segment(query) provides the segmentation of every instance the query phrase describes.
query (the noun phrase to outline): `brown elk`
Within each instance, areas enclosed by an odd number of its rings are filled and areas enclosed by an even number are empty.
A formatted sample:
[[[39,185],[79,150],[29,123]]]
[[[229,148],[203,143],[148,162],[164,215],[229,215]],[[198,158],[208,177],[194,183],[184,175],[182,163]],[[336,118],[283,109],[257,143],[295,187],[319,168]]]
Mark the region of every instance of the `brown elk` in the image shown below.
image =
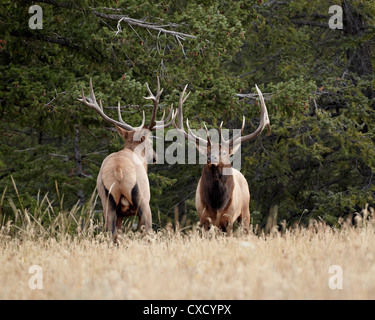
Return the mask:
[[[250,194],[248,184],[245,178],[239,171],[232,167],[230,158],[238,149],[243,142],[256,138],[263,130],[267,126],[270,133],[270,124],[267,110],[262,93],[256,85],[260,100],[261,108],[260,124],[254,132],[246,136],[242,136],[245,124],[245,117],[243,117],[242,127],[240,133],[234,136],[229,140],[223,139],[222,129],[223,121],[219,128],[219,143],[213,142],[205,125],[207,136],[207,140],[195,135],[190,128],[188,118],[186,124],[189,132],[186,132],[183,126],[183,116],[182,107],[183,103],[186,99],[185,94],[186,86],[181,96],[177,112],[173,116],[173,124],[176,129],[188,139],[196,143],[197,149],[202,153],[207,156],[207,163],[203,166],[202,174],[197,187],[196,194],[196,207],[200,221],[202,227],[207,230],[213,225],[230,235],[233,229],[233,225],[236,220],[242,223],[245,232],[248,232],[250,223],[250,213],[249,208]],[[175,120],[176,116],[178,120],[178,126]]]
[[[139,225],[146,229],[146,232],[150,232],[152,228],[152,217],[149,203],[150,199],[150,190],[147,169],[149,163],[156,162],[156,154],[153,150],[151,136],[151,131],[168,127],[171,124],[173,116],[173,107],[170,108],[168,117],[164,120],[165,113],[160,121],[156,121],[156,116],[160,97],[164,89],[160,89],[159,77],[156,96],[153,94],[146,82],[146,86],[150,96],[144,98],[153,101],[153,110],[150,124],[145,127],[145,115],[144,111],[142,124],[138,127],[133,127],[122,120],[120,104],[118,102],[118,121],[107,116],[104,112],[101,100],[99,104],[96,100],[92,83],[90,79],[90,98],[86,98],[82,88],[82,98],[78,100],[88,107],[93,109],[105,120],[114,125],[119,135],[123,137],[125,141],[125,146],[123,150],[111,154],[104,159],[97,180],[97,188],[102,204],[107,228],[112,232],[112,238],[115,243],[117,242],[118,231],[121,231],[122,221],[124,217],[139,215]]]

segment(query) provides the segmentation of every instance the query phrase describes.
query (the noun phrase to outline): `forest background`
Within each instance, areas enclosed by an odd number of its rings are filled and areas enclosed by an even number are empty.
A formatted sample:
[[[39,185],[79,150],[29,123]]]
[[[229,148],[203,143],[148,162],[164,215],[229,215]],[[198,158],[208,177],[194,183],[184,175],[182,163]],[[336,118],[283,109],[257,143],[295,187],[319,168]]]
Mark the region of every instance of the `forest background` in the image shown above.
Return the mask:
[[[336,226],[340,219],[362,209],[367,203],[374,204],[375,140],[375,77],[373,68],[375,61],[375,2],[355,0],[334,1],[320,0],[174,1],[114,0],[108,1],[10,1],[2,0],[0,7],[0,225],[15,219],[15,201],[32,212],[46,193],[56,211],[78,206],[86,207],[95,189],[96,179],[101,163],[106,156],[123,148],[123,142],[110,125],[77,101],[83,88],[88,92],[89,78],[93,79],[96,96],[103,101],[107,113],[116,118],[117,100],[121,103],[124,119],[136,127],[141,122],[142,110],[151,117],[145,82],[154,90],[158,75],[164,90],[161,107],[165,108],[176,102],[185,83],[192,93],[184,106],[185,115],[196,130],[206,122],[209,128],[217,128],[222,120],[227,129],[240,128],[243,114],[247,119],[245,133],[253,131],[259,122],[259,107],[255,87],[256,83],[264,94],[271,122],[271,134],[242,145],[242,172],[249,183],[251,195],[250,211],[253,225],[265,226],[268,216],[288,224],[307,224],[310,219],[319,219]],[[163,226],[169,221],[189,225],[198,221],[193,198],[203,165],[162,164],[149,166],[151,205],[155,226]],[[43,9],[42,29],[31,29],[28,22],[35,12],[28,13],[34,3]],[[328,11],[333,4],[341,7],[343,16],[343,29],[332,29],[329,23],[334,14]],[[97,204],[97,217],[101,217],[101,206]]]

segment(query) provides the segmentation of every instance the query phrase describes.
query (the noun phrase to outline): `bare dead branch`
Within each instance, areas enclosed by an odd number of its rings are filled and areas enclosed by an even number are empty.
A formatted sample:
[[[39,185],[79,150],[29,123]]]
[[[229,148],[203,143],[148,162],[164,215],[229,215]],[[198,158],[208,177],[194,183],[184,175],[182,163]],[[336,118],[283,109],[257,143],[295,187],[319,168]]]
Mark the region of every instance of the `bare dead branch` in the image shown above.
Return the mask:
[[[155,23],[148,22],[141,20],[131,18],[125,15],[109,14],[103,13],[96,10],[92,8],[92,14],[98,17],[116,21],[123,21],[131,25],[132,25],[144,28],[161,32],[167,34],[169,34],[175,37],[179,37],[183,40],[186,38],[191,38],[195,39],[197,37],[192,35],[172,30],[164,29],[167,28],[178,27],[179,25],[175,23],[161,24],[159,25]],[[65,8],[72,9],[81,9],[75,5],[72,5],[68,3],[60,2],[52,0],[41,0],[40,2],[60,7]],[[117,9],[104,7],[103,9],[107,10],[120,11],[120,9]]]
[[[49,156],[56,157],[60,157],[66,159],[64,160],[68,160],[72,159],[72,157],[67,155],[63,155],[54,153],[49,153]]]
[[[255,94],[251,93],[247,93],[249,94],[236,94],[237,97],[241,98],[254,99],[254,100],[258,99],[259,95],[254,93]],[[273,94],[271,93],[263,93],[264,99],[266,100],[270,100]]]
[[[175,24],[168,24],[162,27],[161,25],[140,20],[131,18],[125,15],[118,15],[102,13],[97,11],[92,11],[92,12],[95,16],[100,17],[111,20],[118,21],[119,23],[123,21],[124,22],[129,23],[127,24],[137,26],[139,27],[157,31],[177,37],[177,35],[180,39],[191,38],[195,39],[197,37],[192,35],[191,35],[166,29],[164,27],[166,26],[171,27],[175,27],[179,25]]]

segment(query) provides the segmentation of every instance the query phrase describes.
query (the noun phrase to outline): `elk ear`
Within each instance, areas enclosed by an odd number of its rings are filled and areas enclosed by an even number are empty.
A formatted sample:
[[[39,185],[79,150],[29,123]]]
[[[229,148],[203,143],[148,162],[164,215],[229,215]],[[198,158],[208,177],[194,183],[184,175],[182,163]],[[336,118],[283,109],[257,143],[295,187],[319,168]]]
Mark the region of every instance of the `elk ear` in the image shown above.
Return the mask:
[[[115,126],[116,130],[120,136],[124,138],[125,139],[126,139],[129,131],[126,130],[116,125]]]

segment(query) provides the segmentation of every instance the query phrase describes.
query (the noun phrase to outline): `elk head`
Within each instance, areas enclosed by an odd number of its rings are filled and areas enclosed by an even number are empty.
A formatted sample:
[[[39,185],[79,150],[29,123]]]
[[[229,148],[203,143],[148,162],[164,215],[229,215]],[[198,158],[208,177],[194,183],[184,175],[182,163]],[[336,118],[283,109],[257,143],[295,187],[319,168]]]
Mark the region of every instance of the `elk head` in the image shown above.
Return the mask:
[[[172,106],[166,119],[164,119],[165,115],[165,110],[161,120],[157,121],[156,118],[157,110],[159,105],[160,97],[163,91],[160,87],[159,76],[157,79],[157,92],[155,96],[150,89],[148,84],[146,83],[147,91],[148,89],[149,96],[144,98],[153,102],[153,109],[150,123],[147,127],[145,124],[145,113],[143,110],[143,117],[142,124],[138,127],[134,127],[125,122],[122,118],[121,111],[120,102],[118,102],[118,121],[107,116],[104,112],[101,100],[97,103],[93,88],[92,81],[90,78],[90,97],[86,98],[82,88],[82,98],[78,100],[88,107],[93,109],[106,121],[114,125],[119,135],[123,137],[125,141],[125,147],[136,153],[144,162],[146,167],[150,163],[155,163],[157,160],[157,155],[153,149],[152,145],[151,134],[152,131],[166,128],[172,124],[173,109]]]
[[[243,142],[254,139],[267,127],[269,135],[270,129],[270,123],[267,110],[262,93],[258,87],[256,86],[257,91],[260,99],[261,107],[260,123],[257,129],[252,133],[242,137],[245,125],[245,116],[243,116],[242,126],[240,132],[229,140],[224,139],[222,130],[223,122],[221,122],[218,132],[219,132],[219,142],[214,142],[205,123],[204,125],[207,135],[207,139],[204,139],[194,134],[189,125],[189,119],[186,120],[187,132],[185,131],[183,123],[183,115],[182,106],[190,93],[185,96],[186,86],[184,89],[180,97],[178,109],[173,115],[172,123],[177,130],[188,139],[195,142],[197,149],[203,154],[207,156],[207,166],[224,167],[231,167],[230,157],[235,153]],[[178,123],[177,125],[175,119],[177,117]]]

